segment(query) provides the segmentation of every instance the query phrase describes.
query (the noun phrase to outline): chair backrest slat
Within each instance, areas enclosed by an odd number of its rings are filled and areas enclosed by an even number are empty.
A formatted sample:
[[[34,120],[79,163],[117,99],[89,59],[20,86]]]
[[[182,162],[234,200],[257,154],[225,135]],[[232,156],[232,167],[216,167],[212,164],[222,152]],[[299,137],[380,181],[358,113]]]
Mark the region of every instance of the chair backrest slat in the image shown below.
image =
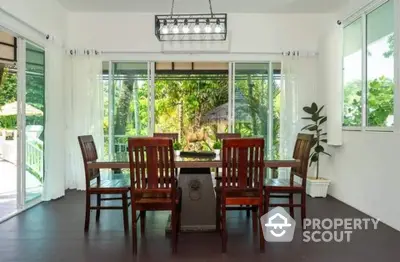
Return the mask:
[[[258,181],[263,181],[264,173],[263,161],[264,157],[264,139],[260,138],[229,138],[223,140],[222,167],[223,165],[222,180],[221,188],[255,189],[256,188],[262,189],[262,184]]]
[[[94,140],[92,135],[85,135],[81,136],[78,136],[78,139],[82,154],[85,171],[86,183],[86,187],[90,187],[90,181],[100,176],[100,172],[99,169],[89,169],[87,165],[89,161],[90,162],[95,161],[99,158],[98,157],[97,151]]]
[[[164,170],[167,170],[168,168],[168,163],[165,163],[164,152],[163,148],[159,147],[158,150],[158,155],[160,159],[162,159],[161,163],[160,161],[159,172],[159,182],[161,187],[162,187],[166,186],[164,176],[167,176],[167,174],[164,174]]]
[[[247,178],[251,181],[255,181],[256,179],[256,174],[254,172],[256,171],[255,166],[254,159],[258,159],[253,157],[255,156],[253,155],[257,155],[257,151],[259,150],[250,150],[248,170],[249,178]]]

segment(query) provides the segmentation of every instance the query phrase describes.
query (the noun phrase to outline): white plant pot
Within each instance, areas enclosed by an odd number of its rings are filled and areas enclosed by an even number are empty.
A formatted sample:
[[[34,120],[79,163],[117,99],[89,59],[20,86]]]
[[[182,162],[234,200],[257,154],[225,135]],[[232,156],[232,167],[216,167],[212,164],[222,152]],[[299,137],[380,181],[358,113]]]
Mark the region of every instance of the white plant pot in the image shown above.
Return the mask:
[[[329,179],[323,178],[316,179],[315,177],[307,177],[306,193],[312,197],[314,198],[317,197],[321,197],[325,198],[327,195],[328,188],[331,181]]]
[[[176,156],[180,156],[181,150],[174,150]]]
[[[220,149],[214,149],[214,153],[217,155],[220,155]]]

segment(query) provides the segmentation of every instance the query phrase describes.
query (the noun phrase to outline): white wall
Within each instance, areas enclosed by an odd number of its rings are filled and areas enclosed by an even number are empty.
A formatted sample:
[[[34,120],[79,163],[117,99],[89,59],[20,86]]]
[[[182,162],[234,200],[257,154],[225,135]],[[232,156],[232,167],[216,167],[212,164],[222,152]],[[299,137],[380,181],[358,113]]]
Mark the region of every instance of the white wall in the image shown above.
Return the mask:
[[[321,14],[228,14],[228,26],[231,36],[231,52],[280,52],[286,50],[316,51],[319,36],[326,28],[331,21]],[[95,48],[103,50],[108,50],[155,51],[160,51],[161,47],[160,43],[156,38],[154,34],[154,14],[120,13],[71,13],[68,25],[68,31],[69,37],[68,46],[75,48]]]
[[[68,12],[56,1],[52,0],[42,0],[38,1],[26,0],[0,0],[0,7],[10,13],[34,27],[57,38],[61,42],[66,39],[66,29]],[[9,29],[14,29],[14,28],[25,35],[29,35],[33,34],[30,30],[17,23],[12,22],[8,25]],[[2,16],[0,22],[4,23],[6,18]]]
[[[400,231],[400,208],[398,204],[398,187],[400,180],[398,162],[399,162],[400,134],[396,133],[344,131],[336,125],[341,112],[342,97],[341,52],[341,28],[336,26],[327,31],[325,35],[321,38],[319,43],[321,76],[319,80],[320,86],[318,97],[319,103],[327,105],[328,124],[327,131],[333,133],[333,137],[344,144],[338,147],[329,146],[328,151],[332,154],[331,158],[323,158],[321,169],[321,175],[330,178],[332,182],[329,191],[330,195],[371,216],[376,218]],[[337,20],[341,20],[368,3],[368,0],[354,1],[337,15]]]
[[[65,128],[64,115],[64,66],[63,68],[65,56],[62,47],[67,36],[67,20],[68,12],[61,7],[56,0],[42,0],[38,1],[28,0],[0,0],[0,8],[18,18],[16,19],[4,13],[0,9],[0,26],[4,27],[20,36],[28,39],[44,47],[46,51],[46,64],[52,66],[46,66],[46,103],[45,158],[45,172],[46,178],[44,196],[45,200],[57,198],[64,194],[65,159],[64,156],[64,132]],[[44,36],[24,24],[27,23],[40,31],[53,37],[53,40],[45,40]],[[25,23],[18,21],[19,19],[25,22]]]
[[[398,203],[400,179],[399,170],[399,162],[400,134],[396,133],[383,133],[348,131],[343,132],[343,146],[335,148],[331,147],[328,151],[334,155],[330,158],[325,158],[321,170],[322,175],[330,178],[332,182],[329,190],[329,194],[338,199],[371,216],[376,218],[400,231],[400,208]]]

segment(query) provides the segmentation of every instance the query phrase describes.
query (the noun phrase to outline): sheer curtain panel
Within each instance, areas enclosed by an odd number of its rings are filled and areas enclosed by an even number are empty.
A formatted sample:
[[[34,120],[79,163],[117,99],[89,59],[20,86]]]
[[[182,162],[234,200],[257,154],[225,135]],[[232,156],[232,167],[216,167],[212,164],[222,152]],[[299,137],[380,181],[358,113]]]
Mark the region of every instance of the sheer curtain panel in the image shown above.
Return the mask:
[[[303,107],[307,106],[316,101],[317,69],[316,65],[317,60],[316,57],[285,57],[282,61],[282,80],[280,120],[280,154],[281,158],[289,158],[292,156],[295,142],[298,133],[301,132],[301,128],[308,123],[300,118],[304,117]],[[287,178],[289,169],[283,169],[280,173],[281,178]]]
[[[47,110],[46,109],[45,136],[45,162],[44,160],[45,170],[43,200],[46,201],[58,198],[64,196],[65,190],[65,148],[66,144],[64,138],[66,125],[64,115],[64,81],[63,77],[66,57],[63,49],[55,44],[50,44],[45,49],[45,58],[46,70],[45,74],[46,78],[45,89],[45,102]]]
[[[93,135],[99,155],[101,158],[104,146],[103,118],[104,113],[101,81],[102,71],[102,59],[98,56],[91,55],[87,56],[75,56],[70,59],[69,64],[70,75],[72,76],[69,82],[69,89],[67,95],[67,134],[66,133],[67,150],[66,155],[67,161],[66,187],[81,190],[85,190],[85,180],[83,162],[82,157],[77,138],[80,135]]]

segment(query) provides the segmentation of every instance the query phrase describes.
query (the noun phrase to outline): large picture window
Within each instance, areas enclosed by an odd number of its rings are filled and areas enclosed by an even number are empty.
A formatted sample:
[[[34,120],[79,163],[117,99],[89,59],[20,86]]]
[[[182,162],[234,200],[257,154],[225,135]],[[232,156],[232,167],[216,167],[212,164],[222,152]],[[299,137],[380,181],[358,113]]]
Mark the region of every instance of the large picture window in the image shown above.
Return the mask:
[[[364,14],[344,28],[343,65],[344,104],[343,113],[343,126],[348,127],[377,127],[381,128],[393,126],[394,120],[394,23],[394,1],[390,0],[378,7]]]

